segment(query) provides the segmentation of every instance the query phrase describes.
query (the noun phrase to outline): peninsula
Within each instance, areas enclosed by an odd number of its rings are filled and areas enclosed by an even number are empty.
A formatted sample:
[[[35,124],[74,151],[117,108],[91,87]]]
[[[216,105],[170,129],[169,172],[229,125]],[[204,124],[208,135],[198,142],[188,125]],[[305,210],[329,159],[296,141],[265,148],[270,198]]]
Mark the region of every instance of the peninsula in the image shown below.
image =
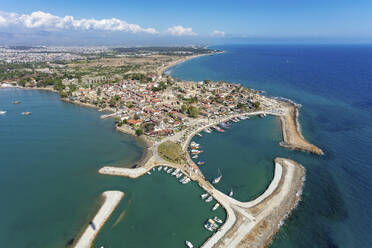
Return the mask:
[[[298,121],[298,106],[291,102],[265,96],[262,92],[244,87],[238,84],[228,82],[204,80],[199,82],[190,82],[180,81],[164,74],[165,70],[176,64],[195,57],[214,54],[222,52],[203,48],[170,48],[166,50],[158,48],[124,48],[110,50],[90,58],[79,55],[77,60],[62,63],[44,62],[37,64],[12,65],[13,74],[1,74],[3,86],[11,86],[58,91],[62,100],[112,112],[101,116],[101,118],[115,117],[117,130],[141,137],[146,143],[147,151],[142,160],[131,168],[123,168],[107,166],[99,170],[100,174],[137,178],[157,167],[166,167],[174,169],[183,175],[183,182],[194,181],[211,197],[217,201],[226,211],[227,218],[221,227],[204,243],[203,247],[265,247],[277,230],[281,222],[299,201],[305,175],[305,169],[295,161],[282,158],[275,158],[274,178],[264,193],[255,200],[248,202],[241,202],[219,191],[205,179],[198,166],[191,160],[188,147],[194,155],[199,152],[196,145],[190,144],[192,137],[204,130],[208,131],[212,129],[221,130],[217,125],[231,120],[238,121],[257,115],[264,118],[267,114],[280,118],[282,124],[283,140],[279,145],[292,149],[296,149],[321,155],[323,150],[305,140],[300,131]],[[113,200],[106,201],[94,219],[99,221],[99,227],[95,232],[88,227],[74,247],[90,246],[96,234],[122,197],[122,192],[116,192]],[[2,65],[4,68],[11,65]]]

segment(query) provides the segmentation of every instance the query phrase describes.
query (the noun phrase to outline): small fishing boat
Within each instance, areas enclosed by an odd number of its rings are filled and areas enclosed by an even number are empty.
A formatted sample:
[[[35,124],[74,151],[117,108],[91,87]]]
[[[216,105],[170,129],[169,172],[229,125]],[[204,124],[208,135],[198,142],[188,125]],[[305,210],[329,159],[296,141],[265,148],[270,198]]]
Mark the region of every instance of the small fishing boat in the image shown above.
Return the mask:
[[[186,181],[187,177],[185,175],[183,178],[179,180],[180,183],[184,183],[182,182]]]
[[[216,203],[212,209],[212,211],[213,211],[217,210],[220,205],[219,203]]]
[[[233,195],[233,191],[231,187],[231,190],[229,194],[230,197],[234,196]]]
[[[197,163],[198,165],[202,165],[206,163],[203,161],[198,161]]]
[[[176,169],[173,173],[172,171],[172,176],[174,176],[178,174],[180,170],[178,169]]]
[[[162,168],[162,166],[159,166],[158,169],[159,172]]]
[[[185,180],[183,180],[182,184],[186,184],[190,182],[192,180],[190,178],[186,177]]]
[[[212,219],[216,222],[221,224],[224,222],[216,216]]]
[[[191,242],[186,240],[185,243],[188,248],[193,248],[194,247],[192,243]]]
[[[26,116],[31,114],[31,112],[23,112],[20,114],[25,115],[26,115]]]
[[[206,202],[210,202],[214,199],[212,198],[214,197],[210,196],[204,201]]]
[[[155,171],[155,168],[151,169],[154,171]]]
[[[13,104],[19,104],[21,102],[17,101],[13,101]]]
[[[218,168],[218,176],[211,182],[214,184],[215,184],[219,183],[222,177],[222,174]]]
[[[204,151],[198,150],[191,150],[191,153],[192,155],[199,154]]]
[[[198,155],[195,155],[191,157],[194,159],[198,158]]]
[[[168,174],[174,170],[171,168],[167,170],[167,174]]]
[[[202,137],[202,134],[198,133],[196,135],[200,137]]]
[[[203,194],[201,196],[202,200],[203,199],[207,198],[209,194],[207,193]]]
[[[204,227],[208,230],[211,231],[215,231],[218,227],[218,226],[215,222],[215,221],[211,219],[207,219],[209,220],[205,223]]]
[[[207,133],[211,133],[212,132],[209,128],[206,128],[202,130]]]
[[[6,114],[7,111],[0,111],[0,115],[2,115]]]
[[[176,178],[178,178],[182,176],[182,173],[180,173],[176,175]]]
[[[149,175],[151,175],[151,172],[149,171],[146,173]]]

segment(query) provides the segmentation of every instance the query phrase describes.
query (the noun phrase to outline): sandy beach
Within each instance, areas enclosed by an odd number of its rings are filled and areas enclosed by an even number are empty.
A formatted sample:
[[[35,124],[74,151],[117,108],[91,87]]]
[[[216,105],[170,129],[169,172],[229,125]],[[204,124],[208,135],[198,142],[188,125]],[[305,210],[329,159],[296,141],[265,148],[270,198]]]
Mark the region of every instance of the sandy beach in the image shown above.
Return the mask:
[[[99,210],[96,215],[86,228],[85,230],[77,242],[74,247],[77,248],[86,248],[91,247],[96,236],[106,221],[112,213],[123,197],[125,193],[118,191],[106,191],[102,194],[105,199],[104,203]]]
[[[184,58],[177,60],[174,61],[158,69],[158,75],[163,75],[165,71],[171,67],[172,67],[178,64],[194,58],[205,56],[213,55],[215,54],[224,53],[222,52],[217,52],[213,53],[201,54],[198,55],[188,56]]]
[[[319,148],[305,140],[300,131],[298,121],[298,108],[291,103],[286,103],[288,111],[286,115],[281,115],[280,118],[282,126],[283,140],[284,141],[279,144],[283,147],[291,149],[296,149],[309,152],[320,155],[324,152]]]

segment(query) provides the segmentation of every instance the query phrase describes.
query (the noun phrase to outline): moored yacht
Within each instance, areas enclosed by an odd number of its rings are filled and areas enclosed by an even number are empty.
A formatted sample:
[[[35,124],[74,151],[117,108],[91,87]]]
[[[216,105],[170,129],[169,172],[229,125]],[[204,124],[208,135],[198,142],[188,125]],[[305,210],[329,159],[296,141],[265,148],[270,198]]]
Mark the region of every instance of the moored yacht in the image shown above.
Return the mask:
[[[206,202],[210,202],[214,199],[212,198],[214,197],[210,196],[204,201]]]
[[[213,218],[214,221],[221,224],[222,223],[224,222],[216,216]]]
[[[231,187],[231,190],[229,194],[230,197],[234,196],[233,195],[233,191]]]
[[[202,130],[207,133],[211,133],[212,132],[209,128],[206,128]]]
[[[203,199],[207,198],[209,194],[207,193],[203,194],[201,196],[202,200]]]
[[[212,209],[212,211],[213,211],[217,210],[220,205],[219,203],[216,203]]]
[[[218,226],[215,222],[215,221],[211,219],[207,219],[209,220],[205,223],[204,227],[208,230],[211,231],[215,231],[218,227]]]
[[[179,173],[179,171],[181,170],[177,169],[176,170],[172,172],[172,176],[173,176]]]
[[[159,166],[158,169],[159,172],[162,168],[162,166]]]
[[[186,240],[185,243],[188,248],[193,248],[194,247],[192,243],[191,242]]]
[[[214,184],[215,184],[219,183],[220,179],[221,181],[222,175],[219,169],[218,170],[218,175],[220,175],[216,177],[212,182]]]

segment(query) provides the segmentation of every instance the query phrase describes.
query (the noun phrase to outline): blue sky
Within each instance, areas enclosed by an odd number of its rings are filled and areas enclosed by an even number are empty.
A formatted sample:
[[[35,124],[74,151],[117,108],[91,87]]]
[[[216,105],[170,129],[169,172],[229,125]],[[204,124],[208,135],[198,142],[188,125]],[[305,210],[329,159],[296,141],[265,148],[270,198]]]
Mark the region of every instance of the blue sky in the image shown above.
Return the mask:
[[[90,38],[94,33],[99,36],[110,31],[109,35],[118,41],[133,40],[136,36],[151,40],[155,34],[155,40],[161,40],[173,35],[173,39],[188,36],[188,40],[208,42],[215,40],[238,38],[243,39],[262,39],[295,40],[299,39],[313,41],[331,40],[342,42],[368,42],[372,41],[372,1],[360,0],[325,0],[321,1],[315,0],[304,1],[294,0],[226,1],[193,0],[185,1],[149,1],[145,0],[127,1],[110,0],[102,1],[73,0],[55,1],[35,0],[31,1],[27,0],[8,1],[0,0],[0,32],[11,33],[16,32],[31,35],[44,31],[50,34],[55,32],[72,33],[71,37],[78,39],[77,31],[89,32]],[[53,19],[53,26],[45,22],[40,24],[36,18],[49,18],[43,14],[49,14],[56,17],[72,16],[75,22],[63,22],[63,28],[55,23],[61,22]],[[82,24],[78,21],[84,19],[103,20],[110,20],[116,18],[124,23],[137,24],[136,30],[115,22],[86,23]],[[27,17],[20,17],[38,11],[44,13]],[[16,13],[18,18],[11,22],[10,13]]]

